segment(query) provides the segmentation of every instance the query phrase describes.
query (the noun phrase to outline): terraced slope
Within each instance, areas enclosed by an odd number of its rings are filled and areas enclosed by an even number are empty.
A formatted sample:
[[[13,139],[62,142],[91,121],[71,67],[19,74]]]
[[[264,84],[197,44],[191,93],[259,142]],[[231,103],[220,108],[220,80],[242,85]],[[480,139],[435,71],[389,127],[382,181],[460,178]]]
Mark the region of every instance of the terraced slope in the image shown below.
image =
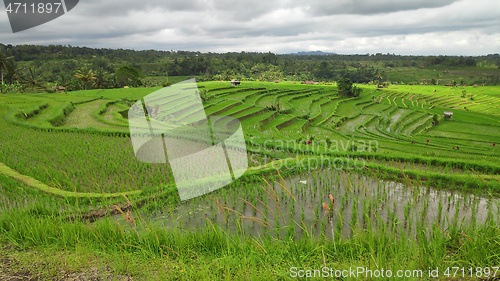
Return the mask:
[[[498,96],[483,94],[476,94],[473,100],[461,97],[459,90],[443,92],[428,90],[416,92],[411,89],[366,89],[358,99],[339,95],[333,86],[311,87],[306,85],[262,84],[249,82],[247,86],[232,87],[227,84],[215,83],[208,87],[209,100],[204,103],[204,108],[195,108],[195,101],[186,101],[180,96],[165,100],[158,106],[165,106],[167,110],[161,110],[158,116],[152,116],[152,122],[163,122],[164,119],[191,122],[195,122],[206,115],[229,116],[239,119],[246,134],[266,137],[275,140],[296,140],[314,137],[318,140],[344,141],[354,138],[360,141],[377,140],[382,152],[409,153],[439,153],[443,151],[458,153],[463,157],[473,158],[477,155],[491,155],[492,142],[498,142],[500,119],[496,115],[500,101]],[[104,100],[99,99],[84,104],[75,104],[72,112],[64,116],[65,122],[60,128],[93,128],[99,130],[117,130],[127,134],[128,120],[123,115],[124,110],[122,105],[111,103],[96,118],[95,111],[99,106],[102,110]],[[24,118],[17,112],[17,121],[32,126],[50,126],[46,119],[56,113],[58,107],[64,104],[64,95],[46,95],[37,97],[39,104],[46,103],[48,106]],[[441,113],[446,110],[454,110],[453,120],[445,120]],[[436,114],[439,121],[438,125],[432,125]],[[88,100],[92,98],[90,93],[84,97]],[[100,96],[108,92],[104,91],[95,94]],[[412,148],[408,150],[407,144],[413,144]],[[270,107],[276,109],[279,105],[280,113]],[[464,107],[471,110],[459,110]],[[11,104],[18,104],[12,99]],[[431,139],[428,145],[426,139]]]

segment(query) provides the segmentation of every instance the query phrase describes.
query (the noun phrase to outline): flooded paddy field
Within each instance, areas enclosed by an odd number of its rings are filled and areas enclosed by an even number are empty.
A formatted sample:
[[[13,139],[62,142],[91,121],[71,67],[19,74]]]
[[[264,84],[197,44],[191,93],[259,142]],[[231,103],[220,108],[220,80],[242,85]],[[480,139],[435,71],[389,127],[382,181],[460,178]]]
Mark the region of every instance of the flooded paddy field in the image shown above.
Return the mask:
[[[149,224],[172,230],[194,232],[207,228],[217,228],[239,235],[259,237],[281,238],[288,237],[299,239],[304,236],[314,236],[327,239],[338,238],[349,238],[361,232],[381,231],[394,232],[403,235],[414,235],[417,229],[430,230],[437,227],[446,232],[447,229],[468,225],[474,227],[488,222],[499,223],[500,200],[478,196],[470,193],[418,185],[411,182],[405,183],[384,180],[380,180],[370,175],[352,173],[339,170],[328,169],[285,178],[278,175],[261,178],[254,177],[253,182],[240,184],[236,183],[201,197],[185,201],[174,209],[159,207],[152,212],[137,214]],[[123,215],[117,215],[112,218],[123,223]]]

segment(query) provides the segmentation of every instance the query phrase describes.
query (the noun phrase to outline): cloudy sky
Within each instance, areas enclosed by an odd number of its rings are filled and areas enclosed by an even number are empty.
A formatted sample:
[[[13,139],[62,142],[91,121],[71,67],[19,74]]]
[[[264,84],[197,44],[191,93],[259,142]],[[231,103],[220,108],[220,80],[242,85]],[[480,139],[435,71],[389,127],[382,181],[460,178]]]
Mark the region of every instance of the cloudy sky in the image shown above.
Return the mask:
[[[0,13],[0,44],[57,44],[103,48],[186,50],[206,52],[249,51],[284,53],[318,50],[346,54],[387,53],[425,55],[480,55],[500,52],[500,0],[336,0],[332,1],[316,0],[260,0],[244,1],[214,0],[80,0],[79,4],[67,14],[43,25],[17,33],[12,32],[5,10]]]

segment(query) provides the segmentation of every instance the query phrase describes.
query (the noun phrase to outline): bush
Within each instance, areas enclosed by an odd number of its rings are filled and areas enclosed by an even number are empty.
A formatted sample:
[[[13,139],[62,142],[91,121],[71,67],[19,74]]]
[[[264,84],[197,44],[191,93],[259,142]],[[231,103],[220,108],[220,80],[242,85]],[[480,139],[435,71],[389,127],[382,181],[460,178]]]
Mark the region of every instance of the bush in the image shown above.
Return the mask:
[[[338,91],[342,94],[344,94],[351,97],[359,97],[362,92],[362,89],[357,87],[358,86],[354,86],[349,78],[341,78],[337,83],[338,87]]]
[[[438,114],[434,114],[433,117],[433,123],[437,125],[439,122],[438,118]]]

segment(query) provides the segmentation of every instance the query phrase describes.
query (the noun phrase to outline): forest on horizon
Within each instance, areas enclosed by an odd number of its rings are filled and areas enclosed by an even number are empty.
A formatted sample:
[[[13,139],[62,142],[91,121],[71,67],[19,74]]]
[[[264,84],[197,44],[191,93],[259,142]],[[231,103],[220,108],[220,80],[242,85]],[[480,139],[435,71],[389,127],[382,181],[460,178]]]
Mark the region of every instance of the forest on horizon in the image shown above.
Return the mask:
[[[282,54],[251,52],[205,53],[190,51],[134,50],[120,49],[93,48],[65,45],[6,45],[0,43],[0,69],[2,73],[2,92],[11,91],[35,90],[54,91],[59,87],[63,87],[68,91],[92,88],[114,88],[126,86],[157,86],[168,82],[168,76],[194,77],[199,81],[227,81],[233,79],[244,81],[304,81],[333,82],[346,77],[355,83],[372,84],[390,83],[388,84],[470,84],[500,85],[500,54],[490,54],[482,56],[412,56],[391,54],[387,53],[347,55],[337,54],[309,55]]]

